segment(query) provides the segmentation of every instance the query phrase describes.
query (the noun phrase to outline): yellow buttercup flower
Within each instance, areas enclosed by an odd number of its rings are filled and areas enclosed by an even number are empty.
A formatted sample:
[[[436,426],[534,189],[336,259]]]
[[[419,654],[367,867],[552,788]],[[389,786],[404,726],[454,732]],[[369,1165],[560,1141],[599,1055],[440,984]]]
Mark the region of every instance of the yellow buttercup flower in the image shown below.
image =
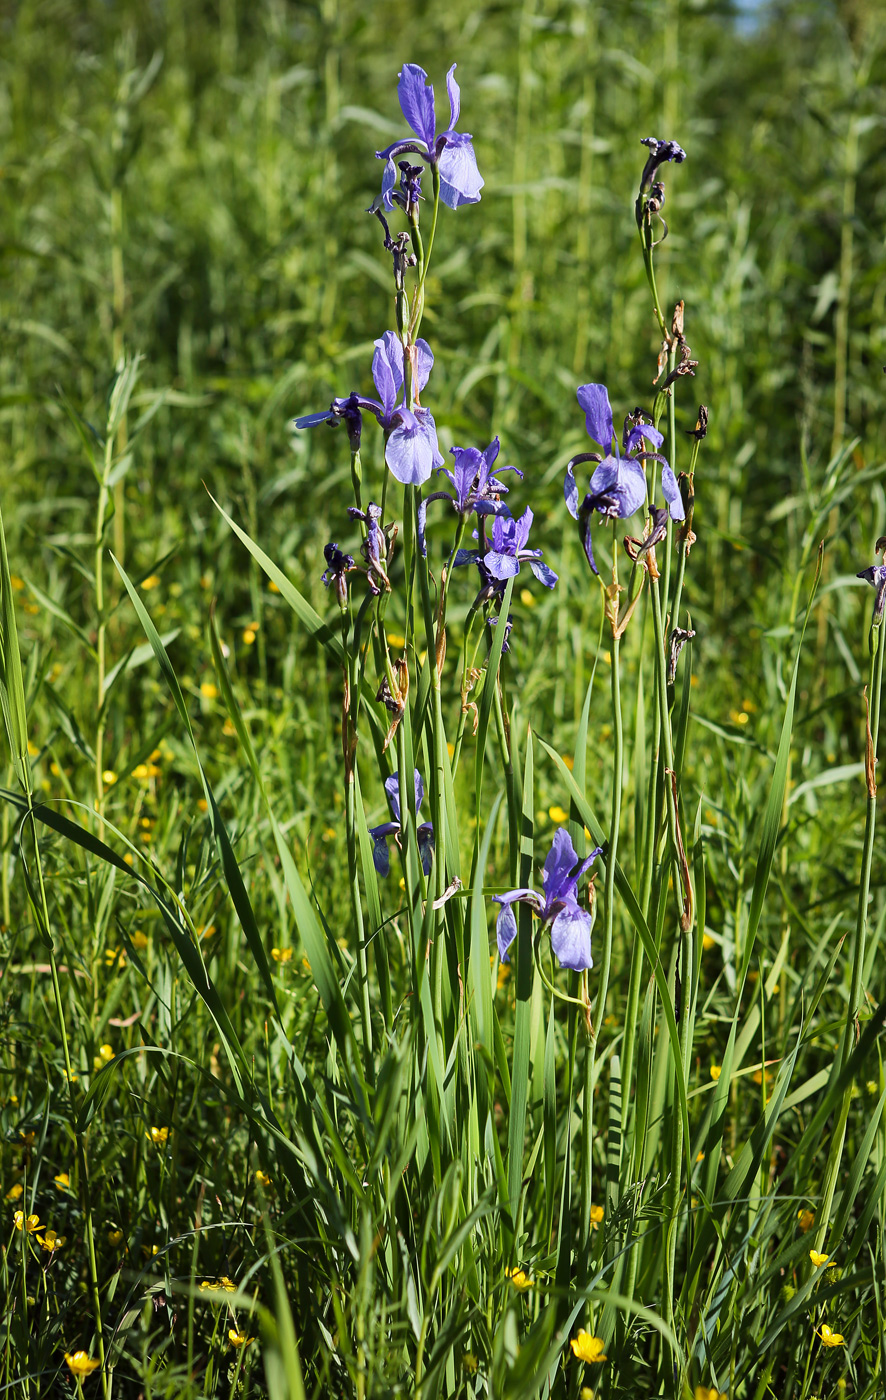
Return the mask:
[[[815,1267],[820,1267],[827,1263],[830,1257],[829,1255],[821,1253],[813,1249],[809,1251],[809,1257]]]
[[[533,1282],[527,1274],[520,1268],[506,1269],[507,1276],[512,1284],[518,1291],[523,1292],[534,1286]]]
[[[709,1388],[703,1385],[699,1385],[695,1387],[694,1396],[694,1400],[729,1400],[728,1392],[720,1392],[715,1388]]]
[[[53,1253],[63,1248],[66,1242],[66,1237],[57,1235],[56,1231],[48,1228],[39,1239],[42,1248],[49,1253]]]
[[[811,1229],[815,1221],[815,1216],[814,1212],[808,1209],[801,1209],[797,1214],[798,1225],[801,1232],[806,1233]]]
[[[569,819],[569,814],[562,806],[554,805],[549,808],[548,815],[552,822],[560,824],[567,822]]]
[[[222,1276],[219,1282],[221,1287],[226,1291],[236,1291],[237,1287],[236,1283],[227,1276]]]
[[[474,1375],[478,1369],[478,1359],[473,1353],[467,1352],[462,1356],[462,1368],[467,1374]]]
[[[206,680],[200,687],[200,691],[204,698],[211,700],[218,698],[219,692],[215,684]]]
[[[712,1065],[710,1068],[710,1076],[713,1081],[718,1081],[722,1072],[722,1067],[717,1065]]]
[[[26,1217],[23,1211],[19,1210],[14,1213],[13,1220],[14,1226],[17,1230],[29,1233],[34,1233],[40,1226],[39,1216],[35,1214],[31,1214]]]
[[[151,574],[141,582],[141,586],[143,590],[149,591],[157,587],[161,581],[160,576],[156,574]]]
[[[603,1339],[592,1335],[582,1329],[578,1333],[576,1338],[571,1339],[570,1344],[574,1355],[580,1360],[587,1363],[598,1363],[606,1360]]]
[[[818,1333],[823,1344],[827,1347],[831,1348],[844,1345],[844,1339],[843,1335],[832,1331],[828,1325],[823,1323]]]
[[[272,958],[277,962],[281,964],[285,964],[291,961],[293,955],[293,951],[291,947],[281,948],[273,947],[271,951]]]
[[[169,1132],[168,1127],[158,1127],[152,1126],[146,1134],[150,1139],[155,1147],[160,1147],[165,1146],[168,1140]]]
[[[59,1191],[67,1191],[70,1187],[70,1178],[68,1173],[65,1172],[57,1174],[54,1178],[54,1184]]]
[[[123,1230],[116,1228],[109,1230],[108,1236],[108,1240],[111,1245],[114,1246],[118,1245],[123,1239]]]
[[[79,1378],[86,1377],[100,1367],[100,1361],[89,1357],[85,1351],[79,1350],[72,1354],[65,1352],[65,1360],[72,1373]]]
[[[20,1199],[23,1193],[24,1189],[21,1183],[15,1183],[6,1194],[6,1200],[14,1202]]]
[[[266,1188],[270,1186],[271,1182],[270,1176],[259,1168],[255,1173],[255,1179],[257,1183]]]
[[[603,1205],[592,1205],[590,1211],[590,1220],[592,1229],[596,1230],[603,1221],[605,1212]]]
[[[242,1347],[251,1343],[255,1339],[244,1332],[230,1328],[228,1332],[229,1339],[232,1345],[236,1348]]]
[[[149,945],[149,940],[147,936],[142,930],[138,929],[133,932],[131,936],[131,942],[136,951],[145,951]]]

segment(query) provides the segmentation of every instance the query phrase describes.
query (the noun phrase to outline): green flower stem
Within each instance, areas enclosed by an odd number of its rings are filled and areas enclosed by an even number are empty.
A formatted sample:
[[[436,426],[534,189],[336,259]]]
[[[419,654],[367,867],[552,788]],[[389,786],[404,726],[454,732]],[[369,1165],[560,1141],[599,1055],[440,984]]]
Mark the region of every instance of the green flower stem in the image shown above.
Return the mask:
[[[104,457],[102,475],[100,483],[93,541],[94,556],[93,563],[97,627],[96,631],[97,701],[98,720],[96,729],[95,752],[95,776],[96,810],[99,819],[98,826],[98,838],[103,840],[104,828],[103,820],[104,788],[103,778],[104,766],[103,750],[104,730],[103,696],[106,670],[106,626],[103,569],[104,539],[110,495],[109,480],[114,458],[114,444],[112,435],[107,433],[104,448]]]
[[[692,526],[692,507],[682,529],[678,545],[678,567],[675,586],[673,607],[671,614],[671,620],[674,627],[680,627],[680,613],[685,572],[685,568],[690,546],[687,538]],[[693,443],[689,471],[690,488],[693,484],[700,443],[696,438]],[[798,574],[798,579],[802,576],[802,572]]]

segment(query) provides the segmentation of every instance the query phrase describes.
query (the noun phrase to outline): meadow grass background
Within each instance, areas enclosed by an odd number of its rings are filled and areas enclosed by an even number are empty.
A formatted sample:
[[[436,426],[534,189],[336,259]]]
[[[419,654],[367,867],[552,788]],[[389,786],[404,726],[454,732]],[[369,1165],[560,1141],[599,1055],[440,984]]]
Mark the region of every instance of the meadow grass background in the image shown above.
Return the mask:
[[[878,4],[781,3],[738,17],[727,4],[451,4],[33,2],[0,13],[0,421],[3,508],[26,693],[34,791],[118,853],[119,866],[44,827],[39,838],[75,1086],[69,1093],[46,945],[34,906],[34,840],[12,800],[2,810],[2,1188],[8,1207],[1,1384],[16,1395],[73,1394],[64,1352],[97,1352],[84,1210],[92,1210],[102,1315],[115,1395],[410,1395],[425,1304],[434,1356],[422,1394],[533,1394],[551,1377],[562,1395],[691,1394],[697,1385],[739,1396],[883,1395],[883,1079],[880,1031],[884,856],[874,847],[861,1031],[831,1215],[804,1233],[796,1216],[820,1208],[838,1106],[816,1119],[844,1038],[865,807],[863,695],[872,592],[856,578],[886,526],[880,439],[886,351],[886,29]],[[267,814],[272,811],[332,945],[347,998],[354,984],[341,774],[340,677],[215,509],[207,489],[327,618],[322,545],[346,539],[349,468],[342,433],[291,434],[290,419],[368,383],[373,340],[392,324],[389,261],[367,207],[381,180],[374,152],[402,131],[395,76],[404,61],[422,64],[437,83],[455,60],[485,187],[481,203],[441,219],[423,329],[437,356],[431,390],[442,449],[502,437],[504,458],[527,472],[510,504],[531,503],[557,590],[518,589],[509,667],[513,726],[572,756],[593,665],[586,789],[597,813],[611,802],[611,729],[598,599],[561,497],[564,464],[587,441],[573,395],[579,382],[607,382],[617,416],[649,401],[657,343],[632,210],[647,134],[679,140],[689,159],[667,170],[669,238],[657,255],[664,304],[683,298],[697,378],[680,388],[678,427],[692,428],[700,401],[712,412],[697,471],[695,531],[684,600],[693,625],[682,800],[707,890],[690,1077],[693,1134],[701,1132],[732,1027],[741,1043],[727,1097],[720,1183],[752,1136],[785,1056],[797,1059],[707,1293],[668,1319],[691,1361],[680,1368],[651,1321],[611,1304],[608,1366],[553,1365],[539,1289],[515,1290],[506,1266],[554,1280],[557,1246],[534,1226],[503,1249],[498,1225],[471,1242],[480,1285],[456,1249],[445,1302],[433,1303],[434,1254],[469,1212],[438,1180],[407,1176],[410,1211],[367,1188],[367,1154],[405,1171],[410,1128],[395,1037],[373,1106],[359,1103],[319,997]],[[622,1036],[634,932],[617,912],[591,1162],[607,1220],[593,1234],[595,1259],[612,1258],[638,1223],[661,1221],[667,1173],[638,1175],[630,1193],[607,1195],[608,1059]],[[818,542],[825,539],[823,574],[801,653],[785,800],[746,994],[733,1006],[759,841]],[[167,647],[269,961],[279,1017],[232,903],[230,872],[214,839],[193,745],[108,550],[123,562]],[[630,873],[640,846],[643,747],[653,701],[640,627],[626,636],[623,863]],[[159,908],[126,867],[179,897],[243,1059],[234,1067]],[[571,1025],[544,1012],[530,1087],[527,1155],[549,1128],[551,1084],[563,1114]],[[112,444],[130,443],[96,538],[100,463],[122,353],[141,357],[124,424],[110,417]],[[561,771],[536,747],[533,801],[538,861],[570,796]],[[267,801],[251,767],[209,643],[212,605],[236,699],[252,737]],[[564,1177],[562,1118],[554,1156],[525,1218],[549,1223]],[[21,1207],[67,1239],[54,1255],[27,1243],[11,1221]],[[505,1064],[513,1027],[514,985],[503,975],[494,992]],[[370,823],[387,815],[367,744],[360,776]],[[489,885],[507,886],[507,836],[491,828]],[[484,810],[462,821],[466,852],[501,783],[491,769]],[[650,1259],[635,1301],[664,1316]],[[276,1140],[254,1106],[263,1095],[299,1152]],[[837,1267],[809,1280],[811,1245],[832,1252]],[[394,970],[406,962],[397,923],[388,926]],[[847,1341],[830,1350],[815,1339],[824,1320]],[[105,707],[99,723],[98,631],[104,647]],[[394,595],[385,626],[401,633],[406,613]],[[717,1186],[700,1168],[691,1210]],[[395,878],[381,893],[387,918],[396,912]],[[443,696],[455,723],[456,681]]]

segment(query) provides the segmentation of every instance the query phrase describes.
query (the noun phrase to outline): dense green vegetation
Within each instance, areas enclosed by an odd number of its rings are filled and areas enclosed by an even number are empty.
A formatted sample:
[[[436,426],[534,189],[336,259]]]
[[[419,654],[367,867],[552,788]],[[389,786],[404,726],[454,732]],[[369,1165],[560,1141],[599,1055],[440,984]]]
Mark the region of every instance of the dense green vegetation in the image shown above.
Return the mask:
[[[875,1],[773,4],[749,15],[723,3],[356,4],[28,0],[0,11],[0,500],[6,543],[0,624],[5,735],[0,847],[2,1014],[0,1184],[8,1212],[0,1384],[22,1395],[214,1396],[583,1396],[878,1397],[885,1387],[884,852],[865,772],[867,683],[875,748],[882,662],[865,581],[886,516],[880,443],[886,345],[886,23]],[[368,206],[381,185],[376,150],[403,133],[396,78],[404,61],[424,66],[440,93],[453,61],[485,186],[480,203],[440,213],[421,329],[437,357],[427,396],[443,452],[501,437],[515,516],[529,504],[557,588],[515,580],[509,653],[476,682],[480,743],[460,702],[461,659],[477,577],[453,573],[439,714],[427,659],[435,640],[418,585],[438,580],[452,544],[452,517],[429,508],[429,575],[412,551],[411,496],[391,482],[387,513],[401,528],[361,695],[355,788],[343,776],[341,651],[338,608],[321,581],[327,540],[360,557],[346,432],[290,422],[370,383],[373,341],[395,325],[391,260]],[[666,452],[687,473],[699,403],[709,405],[679,622],[697,632],[668,690],[652,579],[617,645],[562,496],[566,460],[591,448],[574,395],[579,383],[607,383],[617,423],[638,404],[651,415],[659,342],[633,209],[648,135],[679,140],[689,158],[663,170],[669,235],[654,256],[663,309],[682,299],[696,377],[678,381]],[[594,970],[584,975],[495,954],[493,894],[533,883],[557,828],[609,842],[616,793],[619,873],[600,858]],[[437,829],[436,862],[426,890],[411,829],[387,881],[376,879],[367,829],[387,819],[382,781],[414,747]],[[390,716],[374,699],[384,671],[385,638],[408,657],[410,695],[392,763],[381,747]],[[364,504],[383,492],[381,434],[364,424]],[[677,533],[658,549],[666,613],[678,581]],[[607,1359],[583,1362],[569,1343],[581,1328],[602,1339]],[[693,905],[684,907],[674,822],[685,844]],[[106,1364],[82,1375],[64,1359],[79,1351]],[[597,524],[594,544],[606,575],[612,538]],[[672,806],[664,724],[680,789]]]

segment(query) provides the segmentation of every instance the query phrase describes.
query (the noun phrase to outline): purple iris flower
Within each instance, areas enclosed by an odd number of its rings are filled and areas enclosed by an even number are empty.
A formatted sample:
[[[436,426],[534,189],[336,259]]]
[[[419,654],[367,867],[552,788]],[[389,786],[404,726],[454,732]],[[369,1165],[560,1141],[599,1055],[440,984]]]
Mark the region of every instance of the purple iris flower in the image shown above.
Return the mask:
[[[542,928],[549,925],[552,948],[561,966],[579,971],[592,968],[591,937],[593,922],[590,914],[579,906],[576,895],[579,880],[604,848],[598,846],[583,861],[578,857],[566,828],[561,826],[555,834],[543,871],[544,896],[528,888],[517,889],[493,900],[502,906],[497,919],[496,931],[499,954],[502,961],[509,962],[508,950],[517,934],[517,924],[512,905],[516,902],[528,903],[542,922]]]
[[[376,869],[381,876],[386,877],[390,870],[390,859],[387,841],[391,835],[398,840],[402,828],[401,815],[401,791],[398,771],[386,779],[384,786],[393,817],[391,821],[369,829],[369,834],[374,841],[373,860]],[[430,873],[434,849],[433,824],[426,822],[418,825],[417,835],[422,867],[426,876]],[[415,807],[418,815],[424,796],[424,783],[417,768],[414,773]]]
[[[509,515],[508,507],[498,498],[510,490],[492,472],[500,450],[500,442],[497,435],[486,449],[452,447],[451,452],[455,459],[453,472],[444,467],[438,468],[437,474],[444,474],[454,488],[455,496],[444,490],[432,493],[423,500],[419,508],[419,538],[422,554],[426,554],[425,523],[427,506],[431,501],[444,500],[451,503],[456,513],[463,517],[474,511],[487,515]],[[522,479],[523,473],[512,465],[497,469],[501,472],[514,472]]]
[[[405,64],[399,75],[398,95],[402,111],[415,136],[398,139],[384,150],[375,154],[386,161],[380,198],[386,211],[393,207],[393,193],[397,178],[395,157],[407,153],[416,154],[429,165],[438,167],[440,178],[440,197],[447,206],[454,209],[463,204],[478,202],[484,182],[478,170],[470,135],[455,131],[460,111],[460,91],[454,75],[456,65],[452,65],[446,78],[450,109],[449,127],[438,135],[436,129],[435,96],[425,71],[417,65]]]
[[[365,411],[373,414],[386,433],[385,460],[395,478],[403,484],[420,484],[428,480],[434,467],[442,465],[444,459],[439,451],[435,423],[431,413],[417,402],[413,411],[406,407],[403,346],[397,335],[389,330],[376,342],[372,365],[372,373],[379,400],[365,398],[353,393],[346,399],[335,399],[328,412],[305,415],[295,420],[295,428],[303,429]],[[426,341],[418,339],[413,349],[414,365],[413,388],[416,401],[427,383],[435,359]]]
[[[588,434],[607,454],[601,461],[596,454],[579,454],[567,464],[564,492],[567,508],[580,525],[584,547],[591,569],[598,574],[592,550],[590,523],[595,511],[608,519],[627,518],[642,506],[646,497],[645,460],[653,459],[661,463],[661,486],[671,520],[684,519],[684,508],[676,477],[666,460],[656,449],[661,446],[664,437],[653,426],[644,422],[635,414],[625,420],[621,451],[614,430],[612,411],[606,387],[600,383],[579,386],[576,397],[585,414]],[[591,478],[588,492],[581,506],[573,469],[576,464],[595,460],[598,464]]]
[[[484,584],[489,578],[495,581],[494,592],[503,592],[503,586],[507,579],[520,573],[521,562],[527,562],[535,576],[544,586],[552,589],[559,579],[556,573],[542,562],[542,551],[527,549],[528,537],[534,516],[531,508],[527,507],[522,516],[516,520],[509,512],[496,515],[492,522],[492,546],[487,545],[485,553],[464,549],[458,551],[454,560],[455,565],[477,562]]]
[[[355,562],[352,556],[339,550],[336,542],[330,542],[324,548],[324,556],[327,566],[321,580],[327,588],[334,584],[337,598],[339,605],[344,609],[347,605],[347,584],[345,574],[355,567]]]

